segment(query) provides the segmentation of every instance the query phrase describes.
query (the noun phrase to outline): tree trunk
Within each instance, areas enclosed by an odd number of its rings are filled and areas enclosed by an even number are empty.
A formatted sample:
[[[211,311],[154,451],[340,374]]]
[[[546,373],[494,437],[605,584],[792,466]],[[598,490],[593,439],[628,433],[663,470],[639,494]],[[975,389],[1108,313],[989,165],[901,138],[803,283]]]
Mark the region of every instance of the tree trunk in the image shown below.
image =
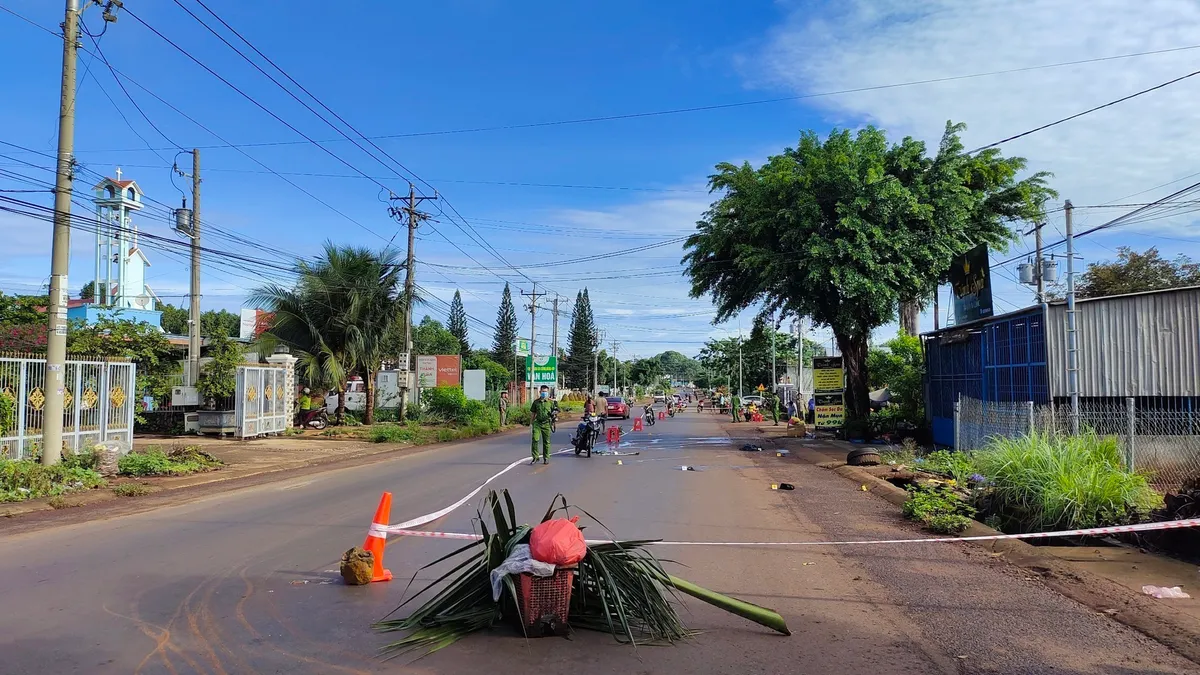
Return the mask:
[[[920,307],[918,301],[902,301],[900,304],[899,316],[901,329],[908,335],[912,336],[919,334],[919,315]]]
[[[335,413],[335,419],[338,424],[343,424],[345,421],[345,412],[346,392],[344,386],[339,388],[337,400],[338,401]]]
[[[844,369],[846,374],[845,413],[846,420],[866,420],[870,412],[868,374],[867,370],[868,342],[866,334],[852,335],[845,335],[838,333],[835,338],[842,353]]]
[[[375,406],[375,382],[378,371],[369,371],[364,381],[365,399],[364,423],[369,425],[374,423]]]
[[[940,285],[935,285],[933,296],[933,311],[934,331],[939,330],[940,326],[940,320],[939,316],[940,312]]]

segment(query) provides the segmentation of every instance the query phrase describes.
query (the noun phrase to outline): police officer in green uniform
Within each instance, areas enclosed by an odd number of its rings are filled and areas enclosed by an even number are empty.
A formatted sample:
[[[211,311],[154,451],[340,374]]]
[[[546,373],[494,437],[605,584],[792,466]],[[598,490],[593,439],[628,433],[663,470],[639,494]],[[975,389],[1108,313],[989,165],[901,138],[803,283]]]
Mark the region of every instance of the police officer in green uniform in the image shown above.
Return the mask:
[[[552,404],[549,398],[548,386],[544,385],[540,388],[539,396],[531,405],[531,430],[532,438],[531,449],[532,459],[531,464],[536,464],[538,458],[539,442],[541,446],[541,458],[543,464],[547,464],[550,452],[551,434],[551,416]]]
[[[773,421],[775,426],[778,426],[779,422],[780,408],[780,400],[778,395],[772,394],[771,410]]]
[[[739,419],[741,404],[741,400],[739,396],[736,395],[732,397],[732,403],[731,407],[732,417],[734,422],[738,422],[741,420]]]

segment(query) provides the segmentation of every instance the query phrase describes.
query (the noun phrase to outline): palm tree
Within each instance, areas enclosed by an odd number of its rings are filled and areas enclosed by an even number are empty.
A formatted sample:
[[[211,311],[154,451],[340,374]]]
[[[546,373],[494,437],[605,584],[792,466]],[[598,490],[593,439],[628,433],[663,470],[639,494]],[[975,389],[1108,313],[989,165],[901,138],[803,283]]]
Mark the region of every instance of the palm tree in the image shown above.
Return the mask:
[[[250,301],[275,314],[268,338],[285,344],[298,359],[298,373],[313,387],[336,390],[338,394],[337,419],[343,420],[345,408],[345,383],[348,376],[356,372],[363,373],[367,393],[366,422],[372,422],[374,415],[374,382],[395,323],[404,320],[403,298],[401,294],[404,264],[394,250],[386,249],[377,253],[361,247],[340,247],[327,242],[321,257],[314,261],[298,261],[297,266],[298,280],[291,289],[272,283],[250,293]]]

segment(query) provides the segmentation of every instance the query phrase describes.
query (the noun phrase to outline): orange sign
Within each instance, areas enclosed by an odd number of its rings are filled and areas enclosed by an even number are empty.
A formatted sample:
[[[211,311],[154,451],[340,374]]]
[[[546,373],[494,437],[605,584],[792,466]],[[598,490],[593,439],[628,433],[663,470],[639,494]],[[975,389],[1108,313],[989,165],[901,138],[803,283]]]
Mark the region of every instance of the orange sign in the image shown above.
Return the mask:
[[[437,355],[437,365],[436,386],[449,386],[456,387],[461,386],[461,355]]]

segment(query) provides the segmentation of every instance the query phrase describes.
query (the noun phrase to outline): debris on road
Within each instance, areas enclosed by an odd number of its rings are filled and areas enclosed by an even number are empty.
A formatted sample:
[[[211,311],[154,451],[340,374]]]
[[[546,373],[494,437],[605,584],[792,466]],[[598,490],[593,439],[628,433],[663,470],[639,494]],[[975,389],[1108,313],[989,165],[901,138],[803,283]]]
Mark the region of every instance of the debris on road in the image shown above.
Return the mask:
[[[1183,591],[1181,587],[1177,586],[1173,587],[1160,587],[1152,585],[1143,585],[1142,592],[1147,595],[1160,599],[1187,599],[1192,597],[1189,594]]]
[[[339,572],[347,585],[363,585],[371,583],[373,574],[374,560],[373,554],[358,547],[354,547],[346,551],[342,557]]]
[[[792,484],[784,482],[785,483],[775,483],[771,484],[771,490],[794,490],[795,486]]]

